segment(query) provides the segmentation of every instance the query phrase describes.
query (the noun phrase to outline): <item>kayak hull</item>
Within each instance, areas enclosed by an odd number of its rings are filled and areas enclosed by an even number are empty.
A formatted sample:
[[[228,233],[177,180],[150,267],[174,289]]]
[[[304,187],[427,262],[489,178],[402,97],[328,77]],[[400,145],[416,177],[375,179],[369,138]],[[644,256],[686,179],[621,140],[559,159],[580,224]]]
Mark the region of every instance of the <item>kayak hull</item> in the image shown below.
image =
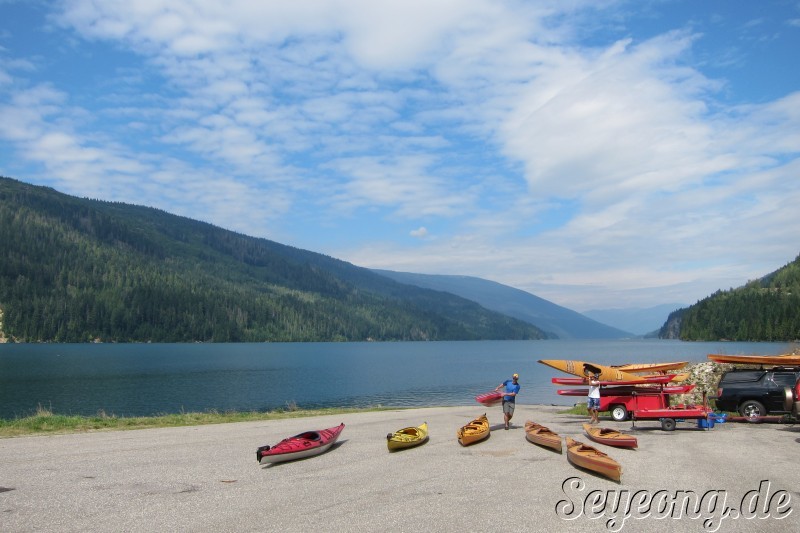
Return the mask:
[[[392,433],[387,434],[387,447],[389,451],[395,451],[410,448],[421,445],[428,441],[428,423],[424,423],[416,427],[406,427]]]
[[[489,437],[490,433],[490,429],[488,419],[485,414],[468,423],[457,430],[457,438],[459,443],[463,446],[468,446],[482,441]]]
[[[606,454],[593,447],[566,437],[567,455],[569,462],[576,466],[596,473],[616,481],[620,481],[622,473],[622,468],[617,462]]]
[[[641,381],[642,377],[635,374],[621,371],[609,366],[601,365],[582,361],[566,360],[539,360],[538,362],[547,366],[582,378],[586,378],[590,377],[594,374],[599,374],[599,381],[614,382],[620,382]]]
[[[502,402],[503,393],[496,391],[492,391],[476,396],[475,400],[485,406],[493,406],[498,404]]]
[[[560,435],[552,431],[548,428],[532,421],[526,421],[525,426],[526,438],[529,442],[552,449],[562,454],[562,440]]]
[[[749,364],[758,365],[800,366],[800,354],[788,354],[776,356],[740,355],[709,354],[707,358],[712,361],[719,363]]]
[[[622,433],[616,430],[612,429],[596,427],[589,424],[583,424],[583,428],[587,436],[592,440],[601,444],[617,447],[628,448],[635,448],[639,445],[636,437]]]
[[[264,465],[306,458],[321,454],[328,450],[337,441],[345,426],[343,423],[335,427],[314,431],[309,431],[284,439],[274,446],[262,446],[257,449],[257,458],[260,464]]]
[[[680,385],[660,387],[646,386],[629,386],[619,385],[603,387],[600,390],[601,397],[618,396],[623,396],[630,395],[634,392],[641,395],[664,394],[685,394],[690,392],[697,386],[693,384],[688,385]],[[564,396],[588,396],[589,388],[573,388],[571,389],[558,389],[557,394]]]
[[[663,372],[673,370],[678,370],[684,368],[688,363],[688,361],[683,361],[681,362],[657,363],[631,364],[617,365],[611,365],[611,367],[621,371],[630,373],[651,372]]]

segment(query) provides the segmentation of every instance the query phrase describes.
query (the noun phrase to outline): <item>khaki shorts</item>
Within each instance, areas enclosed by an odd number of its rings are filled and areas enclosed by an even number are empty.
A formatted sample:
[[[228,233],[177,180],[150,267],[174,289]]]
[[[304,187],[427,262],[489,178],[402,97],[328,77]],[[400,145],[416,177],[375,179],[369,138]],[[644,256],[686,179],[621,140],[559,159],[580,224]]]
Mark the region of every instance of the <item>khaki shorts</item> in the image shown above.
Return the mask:
[[[515,402],[511,401],[505,401],[505,399],[502,403],[502,407],[503,411],[504,414],[513,415],[515,407]]]

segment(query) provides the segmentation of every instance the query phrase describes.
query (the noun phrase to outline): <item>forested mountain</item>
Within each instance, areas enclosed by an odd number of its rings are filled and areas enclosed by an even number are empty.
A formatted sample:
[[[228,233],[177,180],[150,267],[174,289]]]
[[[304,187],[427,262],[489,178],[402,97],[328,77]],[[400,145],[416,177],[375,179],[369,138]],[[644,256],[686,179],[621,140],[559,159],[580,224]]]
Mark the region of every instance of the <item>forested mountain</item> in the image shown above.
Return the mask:
[[[20,342],[56,341],[61,342],[184,342],[386,340],[523,339],[543,338],[545,334],[530,324],[485,309],[475,303],[456,296],[402,284],[340,260],[263,239],[254,238],[151,208],[72,197],[50,189],[0,177],[0,311],[2,318],[1,337]]]
[[[800,255],[792,262],[770,274],[736,289],[717,292],[692,306],[673,312],[661,329],[659,337],[686,340],[708,341],[714,340],[749,341],[794,341],[800,339]]]
[[[400,282],[452,293],[476,302],[488,309],[499,312],[535,325],[539,328],[561,339],[614,339],[632,337],[633,334],[604,324],[527,292],[489,280],[468,276],[442,275],[433,275],[377,270],[373,271]]]

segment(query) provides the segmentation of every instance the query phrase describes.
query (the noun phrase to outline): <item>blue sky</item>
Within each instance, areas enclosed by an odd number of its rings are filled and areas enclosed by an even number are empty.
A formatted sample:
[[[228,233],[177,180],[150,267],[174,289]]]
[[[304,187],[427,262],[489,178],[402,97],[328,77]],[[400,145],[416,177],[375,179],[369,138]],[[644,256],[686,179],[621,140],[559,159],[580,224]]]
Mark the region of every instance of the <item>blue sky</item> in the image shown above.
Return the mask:
[[[79,196],[151,206],[248,234],[331,255],[363,266],[424,273],[474,275],[510,285],[579,311],[691,302],[769,273],[800,254],[800,0],[785,1],[429,0],[156,1],[76,0],[57,2],[0,0],[0,174]]]

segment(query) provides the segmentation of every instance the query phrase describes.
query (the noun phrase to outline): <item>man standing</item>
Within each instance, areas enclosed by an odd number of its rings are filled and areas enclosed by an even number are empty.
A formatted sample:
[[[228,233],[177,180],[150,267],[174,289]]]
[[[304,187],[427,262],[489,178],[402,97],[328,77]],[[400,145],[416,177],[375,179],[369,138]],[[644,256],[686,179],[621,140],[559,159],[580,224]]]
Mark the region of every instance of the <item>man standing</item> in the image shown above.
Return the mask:
[[[505,430],[508,430],[510,425],[510,421],[513,416],[515,405],[515,398],[521,388],[518,382],[519,375],[514,373],[511,380],[507,380],[497,386],[495,390],[498,391],[502,388],[504,389],[504,395],[502,401],[502,407],[504,415],[505,426]]]
[[[591,416],[590,423],[599,423],[598,411],[600,406],[600,383],[598,374],[594,374],[589,382],[589,389],[587,401],[587,408]]]

